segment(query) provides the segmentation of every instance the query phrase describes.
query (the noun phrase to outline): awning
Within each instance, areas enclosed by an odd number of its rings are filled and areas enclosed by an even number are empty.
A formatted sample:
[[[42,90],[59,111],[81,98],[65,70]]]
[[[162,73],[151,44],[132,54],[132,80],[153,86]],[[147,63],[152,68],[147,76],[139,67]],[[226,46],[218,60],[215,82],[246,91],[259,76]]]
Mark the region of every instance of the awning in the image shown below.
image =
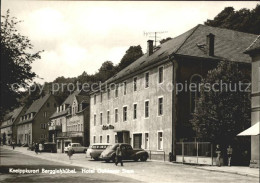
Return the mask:
[[[259,124],[260,122],[258,122],[252,126],[244,131],[238,134],[237,136],[250,136],[259,135],[260,133],[260,128]]]

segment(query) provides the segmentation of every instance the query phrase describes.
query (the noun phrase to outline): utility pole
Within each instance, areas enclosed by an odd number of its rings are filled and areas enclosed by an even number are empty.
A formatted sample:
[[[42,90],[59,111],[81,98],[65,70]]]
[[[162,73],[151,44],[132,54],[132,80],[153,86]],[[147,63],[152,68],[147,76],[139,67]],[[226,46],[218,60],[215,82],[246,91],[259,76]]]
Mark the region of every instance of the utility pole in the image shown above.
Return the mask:
[[[161,37],[158,37],[157,34],[160,34],[167,33],[167,31],[159,31],[157,32],[144,32],[144,36],[148,36],[154,38],[155,46],[156,48],[156,42],[158,42],[157,39]],[[153,36],[150,36],[151,35]]]

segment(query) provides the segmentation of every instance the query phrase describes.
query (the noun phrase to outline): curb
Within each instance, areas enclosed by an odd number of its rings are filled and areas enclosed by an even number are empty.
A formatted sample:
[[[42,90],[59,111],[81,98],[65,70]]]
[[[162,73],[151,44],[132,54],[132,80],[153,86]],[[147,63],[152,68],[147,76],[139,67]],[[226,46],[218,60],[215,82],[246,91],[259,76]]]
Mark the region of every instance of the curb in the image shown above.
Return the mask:
[[[259,178],[259,176],[250,174],[243,173],[237,172],[226,171],[220,170],[207,169],[199,167],[193,167],[201,170],[204,170],[214,172],[226,173],[239,175],[246,176],[250,177]]]

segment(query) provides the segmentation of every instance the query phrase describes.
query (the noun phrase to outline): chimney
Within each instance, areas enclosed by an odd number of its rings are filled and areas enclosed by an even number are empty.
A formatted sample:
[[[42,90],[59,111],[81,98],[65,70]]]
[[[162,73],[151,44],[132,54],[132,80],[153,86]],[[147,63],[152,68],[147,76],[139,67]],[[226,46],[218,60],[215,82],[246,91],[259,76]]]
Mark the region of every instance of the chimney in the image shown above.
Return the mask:
[[[153,52],[153,40],[148,40],[147,43],[147,51],[149,57]]]
[[[214,56],[214,45],[215,35],[211,33],[208,35],[207,36],[207,50],[208,48],[207,52],[208,50],[208,55],[210,56]]]

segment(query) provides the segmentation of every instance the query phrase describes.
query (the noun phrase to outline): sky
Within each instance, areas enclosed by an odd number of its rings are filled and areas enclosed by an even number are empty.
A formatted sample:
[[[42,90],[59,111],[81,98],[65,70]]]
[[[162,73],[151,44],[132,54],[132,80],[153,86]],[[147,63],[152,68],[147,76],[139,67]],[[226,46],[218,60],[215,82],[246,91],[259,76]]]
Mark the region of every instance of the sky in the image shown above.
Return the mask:
[[[255,8],[258,1],[215,1],[205,2],[201,1],[195,2],[189,1],[185,2],[167,1],[162,2],[148,1],[133,1],[129,2],[121,1],[49,1],[24,0],[1,0],[1,14],[5,14],[6,10],[10,9],[11,15],[23,21],[17,27],[19,32],[23,35],[29,38],[34,46],[33,51],[45,50],[41,55],[41,59],[35,61],[32,65],[32,69],[40,78],[34,80],[39,83],[50,82],[59,76],[70,77],[76,77],[85,71],[89,74],[93,74],[98,71],[103,62],[107,61],[111,61],[115,64],[119,63],[126,51],[131,46],[141,45],[143,52],[146,52],[147,39],[154,39],[144,34],[144,32],[164,32],[158,35],[162,39],[168,37],[175,37],[185,32],[199,24],[203,24],[208,19],[212,19],[227,6],[231,6],[238,10],[242,8],[246,8],[251,9]]]

